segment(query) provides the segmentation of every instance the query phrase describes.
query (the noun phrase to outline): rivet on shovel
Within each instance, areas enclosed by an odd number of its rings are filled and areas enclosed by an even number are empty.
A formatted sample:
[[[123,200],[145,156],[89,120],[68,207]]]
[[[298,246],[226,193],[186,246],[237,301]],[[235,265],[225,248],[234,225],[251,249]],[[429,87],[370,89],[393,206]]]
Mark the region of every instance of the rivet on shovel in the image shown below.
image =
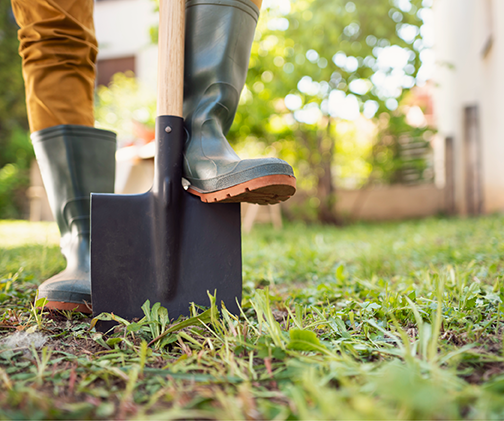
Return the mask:
[[[168,126],[165,128],[165,132],[167,133],[171,133],[172,129],[170,126]]]

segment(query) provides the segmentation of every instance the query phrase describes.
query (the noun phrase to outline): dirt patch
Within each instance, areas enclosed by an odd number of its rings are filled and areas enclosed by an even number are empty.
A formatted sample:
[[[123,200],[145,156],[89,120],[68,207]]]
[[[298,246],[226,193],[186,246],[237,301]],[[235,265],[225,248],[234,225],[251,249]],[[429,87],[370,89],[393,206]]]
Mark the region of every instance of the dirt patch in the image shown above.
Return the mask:
[[[447,331],[445,331],[440,337],[440,339],[445,341],[450,344],[452,344],[459,347],[463,346],[467,344],[467,336],[465,333],[461,333],[451,330]]]
[[[500,362],[490,362],[486,363],[479,363],[471,366],[472,370],[473,369],[471,373],[466,375],[461,375],[468,383],[480,385],[486,382],[497,375],[504,373],[504,363]],[[460,368],[465,369],[462,365]],[[466,368],[467,371],[467,365]]]

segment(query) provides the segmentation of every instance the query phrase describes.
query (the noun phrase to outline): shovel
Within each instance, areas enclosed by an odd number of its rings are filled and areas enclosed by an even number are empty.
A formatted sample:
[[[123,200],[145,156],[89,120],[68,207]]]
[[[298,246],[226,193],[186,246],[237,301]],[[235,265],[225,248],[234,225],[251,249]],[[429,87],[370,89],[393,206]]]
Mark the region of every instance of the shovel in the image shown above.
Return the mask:
[[[151,303],[159,302],[168,309],[171,318],[189,314],[190,303],[206,306],[210,304],[207,291],[213,294],[216,290],[218,304],[222,301],[230,312],[237,314],[242,291],[241,256],[240,205],[236,203],[216,204],[205,204],[197,197],[185,191],[182,185],[182,157],[185,134],[182,115],[183,93],[184,36],[185,0],[160,0],[158,87],[158,115],[156,122],[154,186],[147,193],[133,195],[91,194],[91,269],[92,301],[94,317],[103,312],[113,313],[129,320],[143,316],[141,307],[148,298]],[[109,326],[104,322],[96,327],[101,330]]]

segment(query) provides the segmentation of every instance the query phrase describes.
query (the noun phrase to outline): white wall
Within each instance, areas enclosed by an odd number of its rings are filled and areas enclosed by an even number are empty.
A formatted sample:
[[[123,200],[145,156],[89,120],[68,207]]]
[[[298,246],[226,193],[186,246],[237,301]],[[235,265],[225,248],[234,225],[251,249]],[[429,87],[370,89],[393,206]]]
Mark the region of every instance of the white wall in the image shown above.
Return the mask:
[[[107,0],[95,3],[95,26],[99,47],[98,59],[109,59],[130,56],[136,56],[136,73],[138,80],[155,92],[157,81],[157,46],[152,45],[149,34],[149,28],[157,24],[158,16],[154,11],[155,3],[151,0]]]
[[[502,76],[504,69],[504,0],[435,0],[433,6],[435,21],[436,42],[435,46],[437,67],[434,78],[437,87],[434,99],[439,133],[442,137],[453,136],[455,144],[455,199],[459,212],[466,213],[465,196],[464,137],[463,116],[464,106],[479,105],[480,127],[484,206],[486,212],[504,211],[504,143],[501,139],[504,135],[504,120],[501,116],[502,104],[504,97],[504,80]],[[486,55],[483,54],[489,36],[493,36],[493,45]]]
[[[482,84],[481,88],[482,120],[482,133],[484,141],[484,145],[482,157],[483,161],[486,209],[489,212],[500,211],[504,210],[504,80],[503,76],[504,70],[504,2],[500,0],[492,0],[493,11],[491,15],[492,23],[493,46],[489,53],[482,62]]]

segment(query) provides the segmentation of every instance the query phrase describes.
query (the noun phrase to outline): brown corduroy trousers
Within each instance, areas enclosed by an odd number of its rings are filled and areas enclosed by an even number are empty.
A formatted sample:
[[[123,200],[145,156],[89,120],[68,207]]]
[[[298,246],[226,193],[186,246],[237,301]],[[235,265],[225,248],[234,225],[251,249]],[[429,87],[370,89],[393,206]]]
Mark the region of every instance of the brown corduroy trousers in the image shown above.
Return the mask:
[[[32,132],[62,124],[74,124],[94,127],[93,100],[96,68],[95,64],[98,51],[93,19],[93,0],[12,0],[14,14],[20,28],[18,35],[20,42],[19,52],[22,58],[23,75],[25,82],[26,98],[30,128]]]
[[[72,124],[88,126],[94,126],[93,99],[96,71],[96,59],[98,51],[93,19],[93,0],[11,0],[14,14],[20,29],[18,33],[25,85],[29,124],[31,132],[62,124]],[[260,8],[262,0],[251,0]]]

